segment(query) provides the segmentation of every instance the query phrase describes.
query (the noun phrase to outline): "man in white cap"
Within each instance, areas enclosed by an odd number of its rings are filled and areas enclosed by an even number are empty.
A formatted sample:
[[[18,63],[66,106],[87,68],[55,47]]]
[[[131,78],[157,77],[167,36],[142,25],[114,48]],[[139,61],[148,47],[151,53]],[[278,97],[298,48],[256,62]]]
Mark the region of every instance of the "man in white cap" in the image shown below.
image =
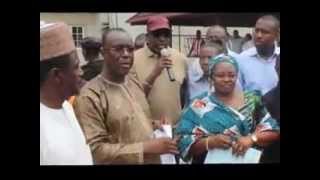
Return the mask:
[[[67,25],[59,22],[60,23],[44,24],[40,25],[40,165],[92,165],[92,158],[90,150],[86,142],[82,131],[76,118],[72,107],[66,100],[71,96],[78,93],[79,91],[81,79],[80,78],[79,60],[76,53],[76,49],[70,32]]]
[[[245,90],[256,90],[261,91],[263,95],[272,89],[277,86],[279,78],[275,69],[276,60],[280,53],[280,47],[277,47],[276,41],[280,33],[280,22],[278,18],[272,15],[264,15],[257,20],[255,26],[253,36],[255,46],[241,53],[242,60],[241,64],[241,68],[243,75],[243,80],[242,85]]]

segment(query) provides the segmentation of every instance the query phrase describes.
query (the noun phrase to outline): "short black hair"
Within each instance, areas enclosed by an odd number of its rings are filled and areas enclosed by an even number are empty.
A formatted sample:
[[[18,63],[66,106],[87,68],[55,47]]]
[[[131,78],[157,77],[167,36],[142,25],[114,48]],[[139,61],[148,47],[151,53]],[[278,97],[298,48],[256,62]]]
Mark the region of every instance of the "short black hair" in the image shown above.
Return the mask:
[[[146,37],[146,34],[144,33],[139,34],[135,39],[135,42],[140,41],[145,41]]]
[[[272,15],[264,15],[259,18],[257,19],[260,20],[261,19],[273,21],[275,25],[275,29],[278,31],[280,28],[280,22],[278,18],[276,16]]]
[[[109,34],[109,33],[114,32],[122,32],[127,33],[127,31],[122,28],[112,28],[108,29],[104,31],[103,30],[102,39],[102,46],[104,46],[106,41],[106,39]]]
[[[100,49],[101,45],[101,41],[99,39],[92,37],[85,37],[81,42],[81,47],[85,49]]]
[[[54,68],[58,68],[62,69],[68,67],[70,63],[70,54],[66,54],[68,55],[64,55],[52,58],[45,60],[40,61],[40,88],[46,80],[47,80],[49,71]]]
[[[252,39],[252,35],[249,33],[248,33],[244,36],[247,38],[251,40]]]

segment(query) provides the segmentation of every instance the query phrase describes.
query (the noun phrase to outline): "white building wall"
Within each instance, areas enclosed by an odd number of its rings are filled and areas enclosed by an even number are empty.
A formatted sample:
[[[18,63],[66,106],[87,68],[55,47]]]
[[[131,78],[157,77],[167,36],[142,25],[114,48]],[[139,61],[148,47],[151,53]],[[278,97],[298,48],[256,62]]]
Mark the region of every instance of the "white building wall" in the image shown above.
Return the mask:
[[[97,13],[40,13],[40,20],[42,20],[46,22],[46,23],[51,22],[62,21],[66,23],[71,26],[74,25],[84,26],[84,37],[87,36],[101,37],[101,32],[102,24],[97,21],[98,17]]]
[[[40,13],[40,20],[47,21],[45,22],[63,21],[70,25],[80,25],[84,27],[84,37],[89,36],[93,36],[99,38],[101,38],[103,23],[109,23],[109,27],[120,27],[124,29],[129,32],[133,39],[141,33],[146,33],[146,26],[144,25],[132,26],[125,21],[137,13],[135,12],[127,13]],[[178,34],[191,36],[195,36],[196,30],[201,30],[203,36],[205,36],[208,27],[198,26],[172,26],[172,32],[173,36],[172,43],[173,48],[180,50],[182,53],[187,54],[188,45],[186,39],[182,36],[179,38]],[[227,30],[232,35],[233,30],[236,29],[238,30],[240,35],[243,36],[247,33],[252,33],[252,28],[238,27],[228,27]],[[81,58],[81,64],[84,64],[83,58],[81,53],[81,49],[79,49],[79,55]]]
[[[83,28],[84,33],[84,37],[89,36],[91,36],[99,38],[101,37],[102,22],[108,22],[108,14],[100,13],[40,13],[40,19],[41,21],[45,21],[47,23],[53,22],[62,21],[71,26],[82,26]],[[86,63],[84,60],[82,53],[82,49],[81,48],[77,48],[79,59],[80,57],[80,65],[82,65]]]

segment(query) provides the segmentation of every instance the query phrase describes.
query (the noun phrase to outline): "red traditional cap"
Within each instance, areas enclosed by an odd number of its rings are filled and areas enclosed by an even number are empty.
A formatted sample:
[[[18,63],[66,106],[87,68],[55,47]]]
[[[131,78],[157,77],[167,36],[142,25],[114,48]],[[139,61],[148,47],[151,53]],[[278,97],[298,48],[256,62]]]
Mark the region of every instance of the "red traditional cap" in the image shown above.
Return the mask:
[[[160,16],[153,16],[149,18],[147,22],[147,32],[153,31],[161,29],[166,29],[170,30],[170,26],[169,21],[166,17]]]

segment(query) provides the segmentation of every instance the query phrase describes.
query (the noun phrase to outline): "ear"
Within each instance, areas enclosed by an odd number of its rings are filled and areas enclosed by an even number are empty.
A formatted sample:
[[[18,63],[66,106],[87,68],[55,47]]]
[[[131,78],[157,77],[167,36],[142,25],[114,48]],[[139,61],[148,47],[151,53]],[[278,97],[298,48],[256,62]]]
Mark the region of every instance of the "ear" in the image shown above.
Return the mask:
[[[49,78],[55,81],[56,83],[61,84],[62,80],[62,75],[63,77],[62,71],[58,68],[53,68],[49,71],[48,75],[49,73]]]

